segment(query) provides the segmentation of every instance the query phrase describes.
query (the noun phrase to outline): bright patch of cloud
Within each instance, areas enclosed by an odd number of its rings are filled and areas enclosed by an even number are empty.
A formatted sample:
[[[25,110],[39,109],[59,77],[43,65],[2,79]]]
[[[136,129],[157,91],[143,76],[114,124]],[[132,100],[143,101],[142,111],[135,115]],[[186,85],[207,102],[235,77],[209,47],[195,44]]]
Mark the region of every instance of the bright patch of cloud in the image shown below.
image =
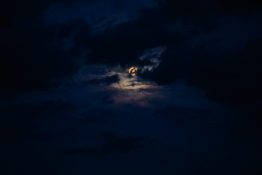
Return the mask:
[[[148,65],[146,65],[142,67],[141,71],[144,72],[150,71],[150,73],[154,69],[158,67],[161,61],[161,59],[160,59],[163,53],[166,51],[167,47],[163,46],[159,46],[159,47],[152,48],[145,51],[142,55],[142,56],[139,57],[139,60],[144,61],[148,61],[151,63]]]

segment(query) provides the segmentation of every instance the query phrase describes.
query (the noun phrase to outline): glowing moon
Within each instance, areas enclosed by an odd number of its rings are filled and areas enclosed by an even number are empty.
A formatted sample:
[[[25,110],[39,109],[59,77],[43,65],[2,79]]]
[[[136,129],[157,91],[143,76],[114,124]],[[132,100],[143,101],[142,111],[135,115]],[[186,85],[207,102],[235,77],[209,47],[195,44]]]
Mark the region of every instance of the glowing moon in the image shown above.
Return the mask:
[[[138,69],[137,67],[131,67],[128,69],[128,73],[132,76],[136,76]]]

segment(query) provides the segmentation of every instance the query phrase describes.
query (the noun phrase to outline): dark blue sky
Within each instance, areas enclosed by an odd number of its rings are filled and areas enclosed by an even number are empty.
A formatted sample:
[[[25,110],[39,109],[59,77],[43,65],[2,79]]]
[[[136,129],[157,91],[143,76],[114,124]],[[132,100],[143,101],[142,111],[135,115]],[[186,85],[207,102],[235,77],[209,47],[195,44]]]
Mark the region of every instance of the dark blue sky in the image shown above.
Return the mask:
[[[176,175],[214,175],[218,174],[253,175],[261,174],[261,111],[262,107],[261,88],[262,63],[261,58],[262,24],[262,2],[255,0],[186,0],[182,1],[176,0],[70,0],[26,1],[9,0],[1,8],[1,25],[0,104],[0,159],[2,163],[0,174],[69,174],[80,175],[84,174],[97,175],[109,174],[116,175],[151,174]],[[132,66],[138,67],[138,72],[136,76],[129,75],[127,70]]]

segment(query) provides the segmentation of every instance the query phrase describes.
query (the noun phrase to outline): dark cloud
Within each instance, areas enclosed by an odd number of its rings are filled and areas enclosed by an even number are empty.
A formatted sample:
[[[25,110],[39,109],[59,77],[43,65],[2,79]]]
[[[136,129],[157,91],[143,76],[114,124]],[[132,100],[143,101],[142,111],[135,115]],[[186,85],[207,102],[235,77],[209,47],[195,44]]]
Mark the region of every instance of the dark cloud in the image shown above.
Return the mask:
[[[207,15],[197,16],[198,12],[204,13],[204,9],[213,9],[220,4],[225,4],[225,6],[232,4],[236,4],[236,9],[240,4],[243,8],[247,3],[246,7],[255,6],[256,1],[240,1],[237,3],[234,1],[201,1],[197,2],[189,1],[184,2],[176,1],[161,1],[160,5],[165,12],[169,10],[173,14],[163,12],[160,7],[150,10],[144,10],[136,19],[123,22],[97,35],[92,35],[92,26],[91,19],[86,21],[81,16],[72,21],[48,29],[50,33],[37,24],[38,28],[32,27],[33,23],[27,24],[26,33],[7,31],[5,36],[10,43],[4,46],[5,53],[4,60],[2,65],[3,85],[7,87],[24,86],[40,87],[57,78],[64,77],[74,72],[77,68],[78,60],[74,57],[84,57],[88,63],[117,64],[143,64],[138,61],[138,57],[147,49],[161,45],[166,45],[169,49],[168,54],[159,68],[150,75],[145,75],[163,84],[170,83],[182,72],[177,69],[184,69],[180,64],[189,57],[215,57],[212,54],[207,56],[205,52],[219,53],[222,50],[212,51],[213,48],[208,48],[209,43],[204,43],[200,40],[193,40],[200,49],[194,50],[190,50],[192,37],[199,36],[203,38],[210,37],[213,43],[213,35],[226,33],[226,31],[218,31],[216,34],[211,32],[221,27],[220,20],[224,20],[226,14],[223,11],[217,12],[213,10],[208,10]],[[66,18],[66,14],[60,9],[62,14],[61,18]],[[229,39],[225,38],[218,42],[224,43]],[[227,56],[222,55],[220,59],[225,60]],[[201,33],[210,33],[210,35],[202,36]],[[207,60],[199,60],[200,65]],[[229,25],[226,30],[231,30],[232,26]],[[32,12],[36,17],[40,14]],[[236,40],[232,45],[238,45]],[[187,15],[178,13],[179,10]],[[169,72],[169,79],[165,72]],[[20,39],[21,34],[26,36]],[[175,70],[170,64],[176,66]],[[227,47],[221,45],[221,49]],[[239,28],[247,27],[240,25]],[[38,36],[44,34],[43,38]],[[253,21],[253,23],[258,23],[258,21]],[[35,72],[32,76],[30,72]],[[31,19],[23,17],[27,20]],[[15,22],[20,20],[12,20]],[[51,5],[51,2],[46,3]],[[257,9],[260,6],[256,5]],[[173,76],[170,76],[171,71]],[[52,46],[55,46],[55,50]]]
[[[218,4],[223,8],[227,9],[229,11],[235,10],[242,11],[248,11],[257,10],[261,9],[262,5],[261,1],[255,0],[238,0],[240,1],[234,0],[227,1],[225,0],[218,0]]]
[[[101,78],[90,80],[89,83],[108,85],[112,84],[113,83],[118,83],[119,81],[119,76],[117,75],[111,75],[113,76],[109,76]]]
[[[229,149],[226,135],[231,127],[227,121],[232,119],[228,109],[211,101],[195,88],[180,84],[153,91],[151,95],[146,92],[115,91],[111,90],[107,91],[99,86],[85,83],[62,87],[45,92],[40,91],[25,95],[17,99],[18,107],[13,111],[11,107],[17,105],[10,103],[9,108],[5,113],[20,118],[19,127],[25,132],[17,131],[23,137],[10,135],[15,142],[8,142],[9,144],[14,143],[17,147],[6,148],[2,158],[10,160],[13,166],[23,165],[26,171],[36,171],[35,167],[42,169],[46,166],[46,161],[50,167],[63,171],[70,171],[75,165],[70,161],[85,162],[72,171],[90,172],[90,168],[86,169],[86,162],[90,162],[94,166],[109,166],[113,168],[110,172],[118,170],[115,166],[120,160],[125,162],[123,166],[125,170],[129,170],[127,163],[134,163],[138,161],[138,166],[142,166],[144,170],[156,170],[152,165],[157,164],[157,168],[162,172],[167,168],[173,173],[188,172],[192,167],[202,172],[209,171],[201,166],[212,165],[211,172],[220,168],[216,167],[225,166],[229,163],[224,151],[224,147]],[[137,96],[142,93],[141,100],[130,100],[128,105],[123,105],[113,100],[109,103],[104,103],[104,94],[111,98],[115,96],[121,100],[128,95]],[[138,101],[147,101],[147,106],[138,106]],[[220,158],[221,162],[213,161],[214,156]],[[174,162],[181,162],[177,166],[174,170]],[[156,93],[160,95],[155,99],[151,99]],[[21,154],[28,158],[21,161]],[[235,157],[230,153],[231,158],[235,161]],[[10,123],[15,123],[9,116]],[[19,154],[9,155],[14,152],[19,152]],[[163,160],[168,163],[163,165]],[[242,166],[247,169],[248,165]],[[4,144],[8,144],[5,139]],[[237,164],[242,164],[240,160]]]
[[[181,1],[177,0],[159,0],[160,4],[161,4],[166,8],[171,10],[174,9],[179,11],[177,12],[170,12],[172,13],[176,13],[186,15],[195,14],[199,15],[212,12],[214,9],[216,13],[217,12],[220,11],[227,12],[232,12],[241,11],[243,12],[252,10],[256,10],[261,8],[261,2],[258,0],[229,0],[228,1],[224,0],[202,0],[198,1],[190,0]]]
[[[132,153],[133,151],[137,151],[137,149],[140,149],[144,147],[144,146],[148,146],[147,140],[143,138],[138,137],[126,136],[119,136],[115,133],[108,133],[106,134],[105,134],[103,139],[105,139],[104,143],[100,145],[95,145],[94,147],[80,148],[73,148],[63,151],[62,155],[65,156],[71,156],[69,155],[78,156],[76,155],[81,156],[86,155],[99,157],[108,155],[109,154],[116,154],[123,155]]]
[[[55,48],[50,47],[49,41],[49,37],[43,30],[38,28],[39,26],[35,27],[31,26],[26,27],[19,30],[28,30],[26,31],[16,31],[4,32],[3,35],[7,38],[5,43],[2,43],[1,47],[3,51],[1,54],[1,88],[17,89],[17,90],[37,88],[43,88],[52,82],[53,80],[65,77],[73,72],[78,69],[78,65],[77,61],[73,59],[64,53]]]
[[[167,50],[164,54],[160,66],[155,71],[145,76],[162,84],[169,84],[178,79],[184,79],[211,92],[214,96],[224,98],[227,100],[240,100],[244,101],[248,98],[255,100],[259,98],[255,95],[258,91],[260,85],[258,76],[262,73],[256,65],[260,65],[261,63],[258,58],[261,54],[257,46],[261,39],[261,37],[258,31],[258,20],[254,20],[253,15],[247,17],[249,21],[236,17],[226,20],[222,17],[218,20],[215,28],[210,31],[204,32],[197,32],[192,36],[184,39],[182,43],[168,45]],[[234,32],[238,30],[241,32]]]
[[[105,0],[95,1],[39,1],[35,2],[10,0],[6,6],[1,6],[1,16],[6,16],[1,25],[1,76],[1,90],[0,107],[0,129],[1,157],[7,164],[8,174],[90,174],[93,170],[97,174],[194,174],[243,174],[261,173],[260,164],[261,111],[261,53],[260,48],[261,38],[261,6],[259,1],[190,0],[182,1],[160,0],[158,6],[151,6],[151,1],[109,1]],[[129,77],[126,69],[130,66],[137,66],[139,70],[138,77]]]
[[[103,146],[103,147],[104,152],[112,153],[116,153],[121,154],[129,153],[138,149],[146,145],[145,143],[145,139],[139,137],[125,136],[117,136],[117,135],[113,133],[110,133],[105,135],[106,142]]]

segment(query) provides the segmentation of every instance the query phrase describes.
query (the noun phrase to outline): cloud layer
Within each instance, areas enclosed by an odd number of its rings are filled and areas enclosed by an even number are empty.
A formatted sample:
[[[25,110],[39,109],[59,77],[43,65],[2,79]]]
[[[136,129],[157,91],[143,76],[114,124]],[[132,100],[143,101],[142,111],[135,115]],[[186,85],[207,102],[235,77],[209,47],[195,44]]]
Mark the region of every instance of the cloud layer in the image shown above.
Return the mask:
[[[1,159],[9,165],[3,166],[9,174],[109,174],[236,174],[250,174],[262,172],[260,166],[261,131],[261,52],[261,6],[257,1],[191,0],[181,1],[161,0],[157,2],[144,0],[138,1],[124,0],[74,1],[68,0],[24,2],[13,0],[8,2],[7,10],[0,10],[6,17],[1,28],[1,75],[1,79],[0,100],[0,125]],[[131,65],[139,68],[137,76],[129,77],[127,70]]]

